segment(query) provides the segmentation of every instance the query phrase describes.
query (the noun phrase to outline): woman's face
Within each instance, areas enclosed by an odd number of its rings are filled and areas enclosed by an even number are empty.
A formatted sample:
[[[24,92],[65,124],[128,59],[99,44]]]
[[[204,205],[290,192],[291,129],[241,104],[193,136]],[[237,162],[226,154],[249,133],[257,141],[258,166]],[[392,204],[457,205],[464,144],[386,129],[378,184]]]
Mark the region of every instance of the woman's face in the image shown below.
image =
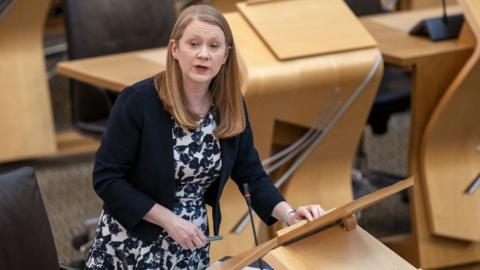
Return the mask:
[[[177,60],[182,71],[184,85],[193,85],[199,87],[208,87],[209,83],[218,73],[222,65],[226,62],[228,55],[227,51],[228,49],[225,40],[225,35],[219,26],[197,20],[193,20],[185,29],[182,37],[176,42],[172,40],[171,52],[173,57]]]

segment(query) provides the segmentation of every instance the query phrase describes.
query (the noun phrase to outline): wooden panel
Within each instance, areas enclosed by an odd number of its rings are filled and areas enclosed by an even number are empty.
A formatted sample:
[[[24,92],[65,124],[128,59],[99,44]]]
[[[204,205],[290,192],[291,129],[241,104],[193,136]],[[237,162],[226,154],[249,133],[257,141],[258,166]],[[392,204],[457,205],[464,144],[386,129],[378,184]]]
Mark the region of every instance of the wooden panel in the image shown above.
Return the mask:
[[[471,241],[480,241],[480,191],[473,194],[465,194],[464,191],[480,172],[480,126],[476,118],[480,113],[480,93],[478,89],[480,81],[480,48],[477,44],[475,51],[442,97],[427,126],[422,145],[422,168],[425,185],[425,191],[432,230],[434,234]],[[476,37],[480,39],[480,1],[465,0],[460,2],[465,9],[465,16]]]
[[[343,218],[349,216],[378,202],[389,197],[398,192],[412,186],[414,181],[413,177],[402,181],[400,181],[395,184],[379,190],[373,193],[371,193],[351,202],[329,211],[319,218],[302,226],[293,228],[292,230],[279,236],[279,244],[283,245],[296,240],[296,239],[304,237],[313,232],[320,229],[325,226],[330,224]]]
[[[358,20],[342,0],[285,0],[254,4],[239,3],[238,7],[241,12],[275,55],[278,58],[282,60],[336,52],[376,46],[375,42],[361,25]]]
[[[8,13],[0,20],[0,57],[2,61],[0,69],[0,162],[9,161],[52,154],[56,151],[54,128],[46,74],[46,67],[43,56],[43,27],[50,2],[49,0],[24,0],[15,2]]]
[[[345,270],[352,269],[379,269],[383,270],[390,269],[417,269],[406,261],[383,245],[383,244],[358,226],[355,230],[346,231],[339,225],[333,227],[317,233],[307,238],[289,245],[275,249],[267,254],[264,259],[276,270],[281,269],[289,270],[298,269],[341,269]]]
[[[123,88],[136,82],[152,76],[164,70],[165,67],[167,48],[158,48],[132,52],[95,57],[71,61],[60,62],[57,66],[57,70],[59,74],[99,87],[119,91],[123,90]]]

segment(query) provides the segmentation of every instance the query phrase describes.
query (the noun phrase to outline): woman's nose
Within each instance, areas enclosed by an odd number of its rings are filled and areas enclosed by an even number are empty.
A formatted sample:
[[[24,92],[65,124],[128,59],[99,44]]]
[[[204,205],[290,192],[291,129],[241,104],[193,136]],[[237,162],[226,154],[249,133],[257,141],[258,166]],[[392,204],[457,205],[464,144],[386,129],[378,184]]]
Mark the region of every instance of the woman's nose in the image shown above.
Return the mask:
[[[209,58],[209,54],[210,52],[208,50],[207,46],[200,46],[198,53],[198,57],[200,58],[207,59]]]

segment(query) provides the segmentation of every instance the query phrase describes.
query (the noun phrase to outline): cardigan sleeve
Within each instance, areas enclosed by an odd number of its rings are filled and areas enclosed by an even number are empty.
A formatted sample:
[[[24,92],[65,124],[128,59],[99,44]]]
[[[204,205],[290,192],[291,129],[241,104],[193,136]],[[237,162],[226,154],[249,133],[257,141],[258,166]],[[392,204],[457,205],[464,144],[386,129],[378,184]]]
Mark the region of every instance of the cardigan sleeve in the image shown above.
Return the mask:
[[[128,87],[120,93],[110,113],[106,130],[103,134],[100,147],[96,154],[96,158],[93,173],[93,183],[94,189],[104,202],[104,206],[127,230],[131,230],[142,220],[144,216],[154,205],[155,201],[144,193],[133,187],[128,179],[129,173],[135,161],[139,145],[141,133],[143,117],[143,111],[140,103],[140,99],[139,95],[135,95],[135,89]]]
[[[244,106],[246,121],[246,128],[240,135],[237,156],[232,171],[231,176],[238,186],[240,190],[243,190],[243,184],[248,183],[249,189],[251,194],[252,206],[257,214],[268,226],[278,221],[272,216],[273,208],[279,203],[285,200],[273,184],[271,179],[264,170],[257,152],[254,146],[252,131],[248,120],[248,116],[246,106]]]

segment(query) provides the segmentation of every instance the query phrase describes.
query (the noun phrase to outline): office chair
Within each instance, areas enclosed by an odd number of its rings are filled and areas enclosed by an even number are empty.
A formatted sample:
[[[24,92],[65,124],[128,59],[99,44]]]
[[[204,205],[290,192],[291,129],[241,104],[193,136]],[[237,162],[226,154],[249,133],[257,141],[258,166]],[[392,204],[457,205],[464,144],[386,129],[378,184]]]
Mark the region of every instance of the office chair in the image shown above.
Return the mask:
[[[31,269],[44,270],[61,269],[70,270],[75,268],[59,264],[53,237],[46,211],[42,199],[33,168],[29,167],[24,167],[1,175],[0,176],[0,269],[18,270]]]
[[[70,60],[152,48],[166,46],[175,20],[174,0],[145,0],[141,1],[121,0],[65,0],[63,5],[68,49],[68,55]],[[98,137],[104,132],[108,115],[116,97],[115,93],[106,89],[101,89],[70,79],[70,93],[72,117],[72,124],[79,132]]]
[[[371,127],[373,135],[380,135],[385,134],[388,130],[388,122],[392,115],[398,113],[408,111],[410,107],[411,89],[411,72],[399,67],[393,65],[385,64],[383,77],[380,83],[378,92],[375,98],[366,124]],[[359,144],[354,171],[354,180],[365,178],[378,189],[392,184],[398,180],[405,178],[405,176],[398,176],[385,172],[368,170],[367,159],[363,146],[363,137]],[[377,0],[345,0],[345,2],[350,8],[355,15],[360,16],[377,14],[387,12],[383,7],[381,1]]]

